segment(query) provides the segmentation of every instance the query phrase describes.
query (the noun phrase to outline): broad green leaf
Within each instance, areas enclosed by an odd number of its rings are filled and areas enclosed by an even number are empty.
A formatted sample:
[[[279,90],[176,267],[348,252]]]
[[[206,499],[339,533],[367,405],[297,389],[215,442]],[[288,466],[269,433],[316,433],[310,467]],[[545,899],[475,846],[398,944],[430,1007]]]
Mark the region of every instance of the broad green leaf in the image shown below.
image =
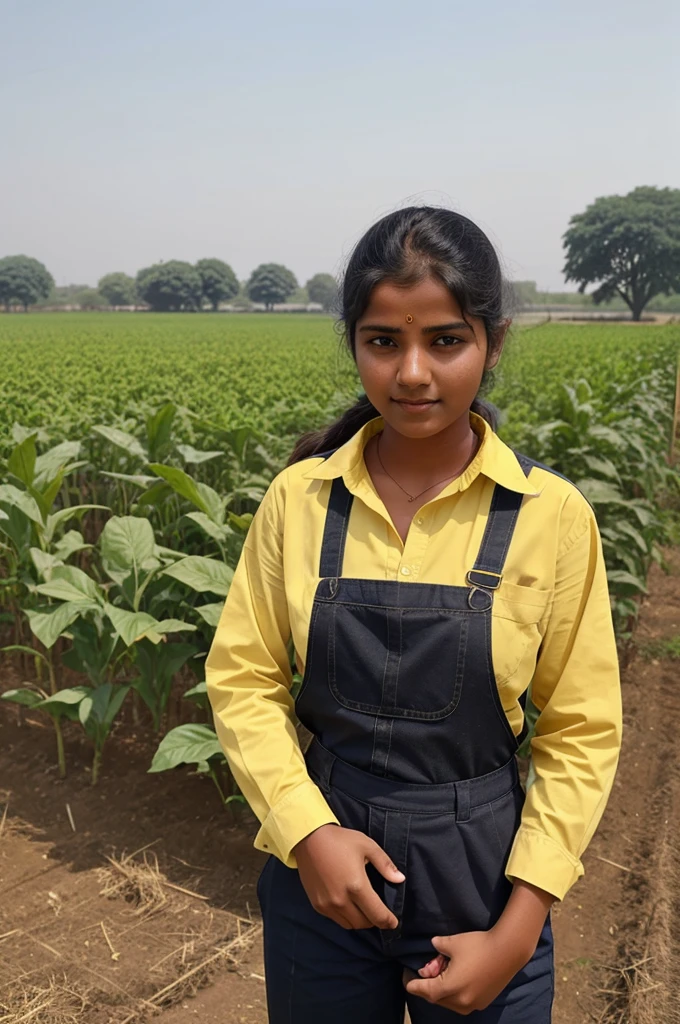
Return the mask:
[[[44,430],[33,427],[27,427],[16,422],[14,422],[11,433],[13,442],[18,445],[28,438],[32,436],[37,439],[40,444],[47,440],[47,435]]]
[[[79,686],[61,690],[45,699],[40,702],[40,707],[46,707],[59,704],[70,705],[75,705],[80,703],[91,692],[90,688],[83,686]]]
[[[175,493],[171,487],[163,480],[156,480],[145,492],[141,494],[137,500],[137,507],[155,506],[154,507],[162,505],[167,499]]]
[[[253,513],[244,513],[239,516],[229,511],[228,516],[229,523],[234,526],[245,532],[248,530],[253,518]]]
[[[121,583],[133,572],[138,582],[142,574],[158,567],[160,564],[154,553],[155,543],[152,525],[146,518],[131,516],[112,516],[107,522],[100,536],[100,548],[105,571],[116,583]]]
[[[583,493],[588,500],[594,505],[612,503],[616,504],[625,503],[626,500],[619,488],[605,481],[596,479],[583,479],[578,481],[576,485]]]
[[[195,625],[176,619],[165,619],[158,622],[154,627],[153,631],[158,634],[163,635],[180,632],[189,631],[196,631],[197,627]]]
[[[10,484],[0,484],[0,504],[4,504],[18,509],[33,522],[43,525],[43,518],[35,499],[25,492]]]
[[[149,459],[145,450],[138,439],[132,435],[116,428],[104,425],[96,425],[92,427],[93,431],[106,439],[116,447],[123,450],[133,457],[138,458],[145,462]]]
[[[87,544],[79,531],[73,530],[69,530],[53,545],[53,554],[62,561],[66,562],[71,555],[83,550],[91,548],[91,545]]]
[[[223,596],[227,596],[233,575],[233,570],[223,562],[201,556],[188,556],[163,570],[163,574],[178,580],[198,592],[209,592]]]
[[[620,534],[624,534],[633,539],[640,550],[646,554],[649,552],[649,547],[643,535],[633,526],[625,520],[619,520],[617,523],[617,528]]]
[[[161,406],[146,419],[147,438],[150,458],[154,460],[158,459],[164,447],[168,444],[171,434],[173,421],[177,410],[174,403],[168,402]]]
[[[608,426],[600,424],[594,424],[589,429],[590,436],[605,442],[622,451],[626,449],[626,438],[616,430]]]
[[[60,560],[55,554],[51,554],[35,547],[31,547],[29,550],[31,558],[39,576],[44,580],[49,580],[52,568],[56,565],[60,564]]]
[[[209,516],[202,512],[191,512],[186,514],[186,517],[197,523],[204,531],[208,535],[220,543],[223,543],[231,532],[230,528],[226,526],[216,524]]]
[[[157,558],[168,560],[172,562],[183,559],[185,556],[183,552],[160,545],[156,544],[154,551]]]
[[[107,506],[95,504],[85,504],[83,505],[72,506],[61,509],[47,517],[44,532],[44,536],[47,543],[50,543],[58,526],[72,518],[83,514],[89,510],[98,509],[106,511],[110,511]]]
[[[104,719],[104,723],[109,729],[121,707],[130,688],[128,685],[116,684],[110,697]]]
[[[31,631],[46,648],[51,648],[59,637],[84,611],[98,607],[94,604],[87,604],[83,602],[66,602],[46,609],[28,609],[24,612],[28,618]]]
[[[218,525],[223,525],[225,517],[226,499],[222,497],[212,488],[202,482],[198,482],[197,487],[202,500],[207,511],[208,516]]]
[[[194,610],[199,614],[210,627],[216,628],[219,622],[224,605],[224,602],[217,602],[196,606]]]
[[[197,482],[190,476],[178,468],[156,463],[151,463],[149,468],[168,483],[174,491],[189,501],[216,523],[220,526],[224,519],[224,501],[213,489],[202,483]]]
[[[619,473],[614,465],[609,459],[602,457],[597,457],[590,455],[585,455],[584,460],[591,471],[611,480],[618,482],[620,481]]]
[[[30,708],[40,703],[43,699],[40,694],[33,690],[27,689],[21,689],[17,688],[6,691],[0,695],[0,699],[19,704]]]
[[[142,474],[127,474],[110,471],[99,471],[99,475],[109,478],[132,484],[139,487],[145,488],[155,481],[155,477]]]
[[[87,727],[88,720],[92,711],[93,705],[92,696],[88,695],[83,697],[79,703],[78,710],[78,716],[81,723],[84,727]]]
[[[158,772],[171,769],[183,763],[191,764],[208,760],[217,755],[223,755],[221,747],[214,731],[209,726],[200,724],[185,724],[170,730],[162,740],[154,756],[149,772]]]
[[[195,700],[197,698],[201,699],[207,696],[207,685],[205,681],[201,681],[195,686],[183,693],[183,698]]]
[[[103,594],[96,582],[83,571],[75,566],[56,565],[52,568],[50,581],[38,585],[36,589],[38,593],[63,601],[92,603],[103,602]]]
[[[81,443],[77,441],[64,441],[38,456],[36,460],[34,485],[42,491],[55,478],[59,471],[68,468],[72,471],[70,464],[78,460],[81,450]],[[77,464],[84,465],[84,461]]]
[[[49,513],[63,482],[65,471],[60,469],[43,491],[34,490],[34,496],[39,505],[44,516],[46,518]]]
[[[177,444],[175,447],[185,461],[190,464],[200,464],[224,455],[223,451],[201,451],[188,444]]]
[[[647,590],[645,580],[628,572],[621,570],[609,570],[607,573],[607,580],[618,588],[622,587],[646,594]]]
[[[119,608],[108,603],[105,607],[105,611],[115,630],[128,647],[144,637],[151,631],[156,629],[160,623],[154,617],[145,612],[134,612]]]
[[[14,449],[9,456],[7,465],[10,472],[27,486],[32,485],[34,478],[36,459],[35,435],[31,434],[18,445]]]
[[[41,652],[34,649],[26,645],[18,644],[13,644],[0,648],[0,651],[5,652],[21,652],[39,658],[46,663],[48,663],[47,657]]]

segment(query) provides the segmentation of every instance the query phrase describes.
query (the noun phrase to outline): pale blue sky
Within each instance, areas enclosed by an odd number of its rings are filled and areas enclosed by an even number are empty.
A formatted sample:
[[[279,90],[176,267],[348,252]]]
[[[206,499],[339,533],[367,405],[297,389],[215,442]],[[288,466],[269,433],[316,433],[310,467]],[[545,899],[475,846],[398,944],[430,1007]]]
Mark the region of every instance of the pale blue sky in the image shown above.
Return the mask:
[[[482,225],[500,248],[509,275],[554,288],[563,286],[561,237],[571,216],[599,195],[625,192],[639,184],[680,187],[680,5],[674,0],[558,0],[469,3],[446,0],[277,3],[157,0],[1,0],[0,255],[26,253],[44,261],[59,283],[95,283],[103,273],[120,269],[130,273],[160,259],[224,258],[243,279],[258,262],[283,261],[304,281],[315,271],[338,271],[356,237],[377,217],[410,199],[453,205]]]

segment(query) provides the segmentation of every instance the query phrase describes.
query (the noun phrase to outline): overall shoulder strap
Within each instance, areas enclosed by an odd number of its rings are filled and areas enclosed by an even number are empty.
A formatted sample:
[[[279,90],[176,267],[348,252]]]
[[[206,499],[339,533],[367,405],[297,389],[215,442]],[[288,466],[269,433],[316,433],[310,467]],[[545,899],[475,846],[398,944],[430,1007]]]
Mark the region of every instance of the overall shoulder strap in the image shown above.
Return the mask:
[[[342,571],[346,537],[353,496],[346,486],[342,476],[333,479],[326,518],[320,556],[319,576],[323,578],[328,577],[341,577]]]
[[[466,580],[470,585],[490,590],[496,590],[500,586],[504,564],[522,503],[525,495],[496,484],[493,493],[486,527],[480,548],[474,566],[467,574]],[[534,462],[526,457],[514,452],[518,462],[527,478]]]

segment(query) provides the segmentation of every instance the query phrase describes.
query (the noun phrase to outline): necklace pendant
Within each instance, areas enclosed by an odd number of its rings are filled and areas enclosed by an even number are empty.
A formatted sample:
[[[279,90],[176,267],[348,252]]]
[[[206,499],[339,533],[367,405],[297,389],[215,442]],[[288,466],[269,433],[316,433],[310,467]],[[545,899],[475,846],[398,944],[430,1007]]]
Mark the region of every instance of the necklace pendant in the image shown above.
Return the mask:
[[[411,502],[415,500],[415,496],[414,497],[410,497],[409,496],[408,501]]]

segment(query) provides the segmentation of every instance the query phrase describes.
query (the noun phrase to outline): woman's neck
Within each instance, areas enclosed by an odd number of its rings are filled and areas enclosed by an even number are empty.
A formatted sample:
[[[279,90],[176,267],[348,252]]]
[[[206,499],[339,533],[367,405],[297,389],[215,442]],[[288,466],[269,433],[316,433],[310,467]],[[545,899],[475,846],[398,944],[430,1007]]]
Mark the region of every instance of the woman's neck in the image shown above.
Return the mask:
[[[445,476],[448,469],[452,474],[460,472],[471,459],[477,444],[477,438],[470,424],[469,414],[468,413],[437,434],[422,438],[410,438],[401,434],[385,422],[380,440],[380,455],[387,468],[396,470],[412,482],[427,482],[437,476]]]

